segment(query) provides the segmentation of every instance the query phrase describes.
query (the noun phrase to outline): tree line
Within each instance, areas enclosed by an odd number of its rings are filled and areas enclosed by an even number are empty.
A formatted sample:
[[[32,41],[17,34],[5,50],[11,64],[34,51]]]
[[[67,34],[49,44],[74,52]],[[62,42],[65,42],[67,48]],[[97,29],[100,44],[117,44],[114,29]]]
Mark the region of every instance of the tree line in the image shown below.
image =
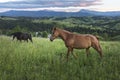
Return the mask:
[[[3,34],[8,35],[13,32],[21,31],[24,32],[28,32],[32,34],[34,36],[48,37],[46,36],[51,33],[52,28],[56,26],[56,27],[60,27],[60,28],[68,30],[72,32],[84,34],[92,34],[97,35],[101,37],[101,39],[106,40],[120,40],[120,17],[109,17],[99,16],[93,17],[95,16],[83,17],[45,17],[39,18],[23,17],[11,17],[1,16],[0,19],[0,34]]]

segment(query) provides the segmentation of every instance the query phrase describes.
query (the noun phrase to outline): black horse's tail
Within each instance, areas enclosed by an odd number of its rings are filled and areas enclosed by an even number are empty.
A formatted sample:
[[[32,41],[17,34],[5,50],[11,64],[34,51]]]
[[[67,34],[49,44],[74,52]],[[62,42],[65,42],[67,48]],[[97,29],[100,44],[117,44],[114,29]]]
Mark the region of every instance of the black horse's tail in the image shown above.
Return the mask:
[[[31,33],[30,35],[29,33],[29,39],[32,43],[33,42],[32,37]]]

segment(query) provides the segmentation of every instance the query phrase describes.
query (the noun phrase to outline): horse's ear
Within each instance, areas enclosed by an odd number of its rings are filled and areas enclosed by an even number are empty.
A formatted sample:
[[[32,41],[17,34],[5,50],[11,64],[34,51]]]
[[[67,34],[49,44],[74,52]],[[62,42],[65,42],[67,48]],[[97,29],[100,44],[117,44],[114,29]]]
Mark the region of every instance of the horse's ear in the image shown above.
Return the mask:
[[[56,27],[52,28],[55,30],[56,30]]]

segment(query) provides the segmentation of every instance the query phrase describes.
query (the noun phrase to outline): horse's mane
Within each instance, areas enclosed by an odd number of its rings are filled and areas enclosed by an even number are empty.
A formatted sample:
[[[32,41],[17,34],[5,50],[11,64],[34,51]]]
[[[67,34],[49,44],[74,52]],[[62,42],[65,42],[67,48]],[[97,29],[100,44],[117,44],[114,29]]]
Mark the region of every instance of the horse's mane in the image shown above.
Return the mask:
[[[73,34],[72,32],[66,30],[60,29],[58,30],[60,30],[64,32],[64,33]]]

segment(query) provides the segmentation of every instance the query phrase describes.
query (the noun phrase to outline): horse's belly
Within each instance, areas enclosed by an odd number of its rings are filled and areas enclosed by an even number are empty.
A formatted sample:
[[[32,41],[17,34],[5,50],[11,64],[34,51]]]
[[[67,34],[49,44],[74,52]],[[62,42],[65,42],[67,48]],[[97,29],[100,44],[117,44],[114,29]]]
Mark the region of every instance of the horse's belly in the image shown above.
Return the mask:
[[[73,48],[80,49],[84,49],[90,47],[88,46],[73,46]]]
[[[72,46],[77,49],[82,49],[90,47],[92,45],[88,42],[84,43],[85,42],[82,43],[81,41],[80,43],[76,43]]]

